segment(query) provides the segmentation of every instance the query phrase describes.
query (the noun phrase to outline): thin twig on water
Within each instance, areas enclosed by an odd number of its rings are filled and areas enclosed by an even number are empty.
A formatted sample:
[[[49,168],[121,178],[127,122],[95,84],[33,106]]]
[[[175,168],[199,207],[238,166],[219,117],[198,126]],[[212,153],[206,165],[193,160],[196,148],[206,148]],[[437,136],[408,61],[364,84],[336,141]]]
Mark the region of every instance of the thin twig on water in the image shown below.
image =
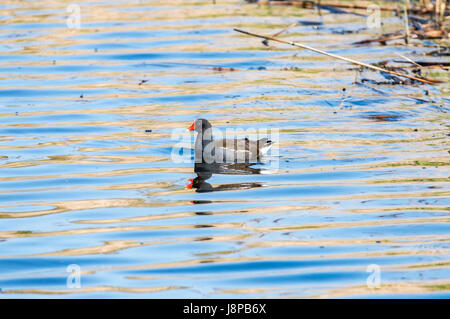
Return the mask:
[[[299,23],[295,22],[281,30],[272,35],[272,37],[275,37],[281,34],[294,27],[298,25],[298,24]],[[266,38],[265,40],[262,41],[263,44],[267,46],[268,46],[268,42]]]
[[[266,36],[253,33],[246,31],[240,29],[234,28],[234,32],[235,31],[248,35],[273,41],[287,44],[305,49],[331,57],[348,62],[365,67],[371,69],[387,73],[398,76],[407,78],[428,84],[441,83],[441,81],[430,79],[420,78],[408,75],[385,69],[369,64],[365,63],[349,58],[330,53],[319,49],[314,48],[304,44],[296,43],[295,42],[282,40],[271,36]]]
[[[422,66],[411,59],[405,56],[398,53],[395,53],[395,54],[409,62],[421,68]]]

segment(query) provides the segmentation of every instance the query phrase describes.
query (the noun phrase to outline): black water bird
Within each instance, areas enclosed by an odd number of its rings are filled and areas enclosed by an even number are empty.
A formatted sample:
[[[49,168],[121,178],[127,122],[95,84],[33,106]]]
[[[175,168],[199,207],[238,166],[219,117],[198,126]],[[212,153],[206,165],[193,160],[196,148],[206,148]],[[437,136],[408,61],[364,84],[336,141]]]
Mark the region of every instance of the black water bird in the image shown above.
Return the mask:
[[[212,133],[212,126],[208,120],[204,119],[197,119],[187,130],[198,132],[195,143],[195,163],[206,163],[210,164],[217,163],[223,164],[228,163],[244,162],[249,163],[251,162],[256,163],[266,154],[273,144],[273,142],[267,138],[262,138],[256,141],[250,140],[246,137],[240,139],[236,138],[214,139]]]

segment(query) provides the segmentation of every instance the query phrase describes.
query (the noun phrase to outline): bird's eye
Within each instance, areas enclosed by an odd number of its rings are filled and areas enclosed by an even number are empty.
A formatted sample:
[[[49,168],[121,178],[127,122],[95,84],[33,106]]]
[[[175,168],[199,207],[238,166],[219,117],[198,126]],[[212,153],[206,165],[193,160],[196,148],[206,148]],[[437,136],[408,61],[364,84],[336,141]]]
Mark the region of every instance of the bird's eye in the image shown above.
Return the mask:
[[[265,143],[269,144],[273,142],[271,140],[266,140],[268,141]]]

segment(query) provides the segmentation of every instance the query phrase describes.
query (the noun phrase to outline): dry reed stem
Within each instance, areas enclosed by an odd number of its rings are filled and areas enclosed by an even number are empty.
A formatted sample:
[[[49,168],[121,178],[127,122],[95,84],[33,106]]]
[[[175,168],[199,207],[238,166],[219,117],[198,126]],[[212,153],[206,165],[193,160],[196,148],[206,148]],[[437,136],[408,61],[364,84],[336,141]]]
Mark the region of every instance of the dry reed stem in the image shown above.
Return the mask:
[[[344,57],[334,54],[302,44],[289,41],[282,40],[271,36],[260,35],[246,31],[234,28],[235,31],[248,35],[265,39],[273,41],[287,44],[309,50],[318,53],[341,60],[348,62],[371,69],[387,73],[398,76],[407,78],[428,84],[441,83],[441,81],[436,80],[432,79],[428,79],[420,78],[392,71],[385,69],[369,64],[355,60],[350,58]]]

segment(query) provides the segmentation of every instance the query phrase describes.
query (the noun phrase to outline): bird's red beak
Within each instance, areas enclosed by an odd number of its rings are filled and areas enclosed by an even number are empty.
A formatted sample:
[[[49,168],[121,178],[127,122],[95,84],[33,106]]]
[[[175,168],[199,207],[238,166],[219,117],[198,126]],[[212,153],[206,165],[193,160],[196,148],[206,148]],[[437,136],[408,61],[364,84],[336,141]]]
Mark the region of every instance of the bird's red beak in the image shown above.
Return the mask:
[[[193,131],[195,128],[195,122],[194,122],[189,126],[188,131]]]
[[[186,189],[192,189],[193,185],[193,179],[186,179],[190,182],[187,186],[186,184]]]

